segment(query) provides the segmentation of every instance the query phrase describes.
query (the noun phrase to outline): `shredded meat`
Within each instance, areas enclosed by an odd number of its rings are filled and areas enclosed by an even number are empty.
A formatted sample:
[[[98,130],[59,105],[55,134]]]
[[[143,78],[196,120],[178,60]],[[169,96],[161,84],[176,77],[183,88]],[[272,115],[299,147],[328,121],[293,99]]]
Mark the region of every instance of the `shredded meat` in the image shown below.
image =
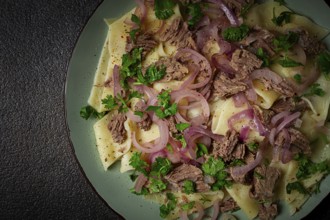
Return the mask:
[[[274,193],[274,189],[277,181],[278,180],[280,175],[280,171],[278,169],[271,167],[263,165],[256,167],[254,171],[255,174],[253,178],[253,184],[251,189],[250,194],[251,197],[256,199],[256,200],[265,202],[266,201],[272,201]]]
[[[223,0],[224,3],[238,16],[242,15],[241,14],[241,12],[244,6],[245,6],[254,0]]]
[[[311,150],[308,138],[304,135],[298,130],[293,128],[289,128],[288,131],[290,135],[291,152],[294,154],[301,153],[306,154],[304,155],[309,155],[311,154]]]
[[[295,93],[292,87],[288,82],[283,79],[281,82],[277,83],[268,80],[264,78],[259,79],[262,81],[264,85],[267,90],[273,90],[287,97],[292,97],[296,94]]]
[[[171,116],[167,118],[168,128],[169,126],[169,130],[172,134],[176,134],[178,133],[178,129],[177,131],[175,124],[176,126],[176,122],[174,116]]]
[[[326,49],[325,45],[318,40],[316,36],[310,36],[310,33],[309,35],[308,31],[300,29],[301,30],[296,30],[296,34],[297,32],[299,35],[299,39],[298,43],[304,50],[307,54],[312,55],[316,55],[320,53]]]
[[[134,42],[129,38],[127,43],[126,46],[126,51],[129,52],[133,50],[134,48],[138,48],[142,47],[143,48],[142,57],[146,57],[147,54],[158,45],[158,43],[154,38],[152,34],[148,33],[144,33],[142,34],[137,36],[136,38],[136,42]]]
[[[234,130],[229,130],[224,138],[221,142],[217,141],[213,141],[212,146],[213,144],[213,149],[212,154],[216,157],[220,157],[225,161],[229,161],[233,159],[243,159],[245,155],[245,145],[243,144],[238,144],[238,141],[239,133]]]
[[[177,167],[167,175],[165,177],[166,180],[176,188],[181,188],[182,184],[183,184],[184,180],[190,180],[196,183],[196,188],[197,192],[203,192],[208,191],[210,190],[210,186],[208,184],[204,183],[203,179],[204,179],[202,170],[198,168],[195,166],[187,164],[183,164]]]
[[[219,206],[220,210],[221,213],[230,211],[234,211],[238,209],[239,207],[235,201],[231,198],[229,199],[228,199],[222,202],[222,204],[221,202]]]
[[[173,58],[162,58],[158,61],[157,61],[155,65],[158,67],[166,66],[166,74],[163,79],[164,81],[177,80],[182,80],[188,73],[188,68],[183,65],[175,59]]]
[[[194,49],[196,49],[196,44],[192,37],[192,33],[189,31],[188,26],[182,19],[177,19],[173,21],[171,25],[160,34],[160,39],[163,43],[167,41],[171,44],[179,47],[180,48],[184,48],[188,47]]]
[[[221,73],[215,76],[213,84],[213,96],[223,98],[221,99],[227,98],[240,92],[247,90],[248,87],[246,83],[239,81],[230,79],[229,77],[225,76],[225,74]]]
[[[271,108],[275,113],[279,113],[285,111],[291,111],[289,112],[299,111],[301,112],[306,110],[308,107],[307,103],[302,99],[300,99],[298,100],[291,97],[285,97],[281,99],[280,99],[275,102]]]
[[[243,78],[247,77],[249,73],[250,73],[254,70],[260,68],[263,62],[263,61],[259,59],[252,53],[246,50],[242,49],[239,49],[235,50],[232,56],[232,58],[230,62],[231,67],[237,72],[241,74]]]
[[[266,109],[262,109],[262,108],[256,105],[254,105],[253,108],[255,115],[259,118],[263,125],[267,125],[266,126],[270,124],[271,118],[275,115],[274,111]]]
[[[230,171],[231,177],[234,181],[245,185],[249,185],[252,181],[252,177],[251,172],[249,172],[245,174],[239,176],[235,175],[232,174],[232,168],[231,166]],[[255,156],[254,154],[250,152],[246,152],[244,158],[245,164],[248,164],[254,161],[255,160]]]
[[[115,143],[117,143],[122,144],[127,138],[127,132],[124,126],[124,122],[126,121],[126,115],[122,113],[116,113],[118,114],[114,114],[110,121],[108,125],[108,129],[109,129],[112,135],[112,137]]]
[[[272,42],[274,38],[274,34],[265,29],[263,29],[259,27],[254,27],[254,28],[249,35],[240,42],[242,45],[246,46],[250,49],[252,53],[256,54],[258,49],[261,48],[262,48],[264,52],[265,52],[270,56],[276,55],[275,54],[275,53],[271,46],[272,46]]]
[[[152,121],[149,115],[144,112],[145,108],[145,107],[144,103],[140,101],[141,102],[138,102],[135,106],[135,110],[137,111],[141,111],[145,114],[143,114],[143,118],[141,119],[144,119],[140,122],[137,122],[137,126],[141,129],[145,130],[146,131],[150,130],[152,123]]]
[[[265,204],[260,204],[259,207],[259,216],[260,220],[271,220],[276,218],[278,212],[277,208],[277,204],[273,204],[269,205]]]

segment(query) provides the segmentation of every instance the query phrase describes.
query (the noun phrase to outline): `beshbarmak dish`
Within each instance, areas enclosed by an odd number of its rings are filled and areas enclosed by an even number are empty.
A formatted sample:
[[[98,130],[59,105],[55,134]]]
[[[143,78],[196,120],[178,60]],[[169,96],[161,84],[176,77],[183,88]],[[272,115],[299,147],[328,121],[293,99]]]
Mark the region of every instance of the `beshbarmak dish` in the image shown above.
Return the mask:
[[[189,214],[196,212],[196,220],[205,217],[204,209],[212,206],[211,218],[216,220],[219,215],[231,219],[236,217],[228,213],[241,209],[247,218],[274,219],[280,211],[278,207],[279,201],[285,202],[291,215],[298,211],[311,195],[318,192],[320,182],[329,172],[330,151],[327,138],[329,133],[327,118],[330,100],[330,54],[321,41],[329,32],[286,7],[284,1],[270,1],[260,4],[245,0],[176,1],[172,0],[138,0],[136,7],[119,19],[107,22],[109,29],[100,60],[87,106],[81,109],[80,113],[83,118],[97,117],[94,129],[99,156],[105,170],[117,161],[121,163],[120,172],[127,172],[134,183],[131,192],[160,204],[160,217],[170,219],[188,219]]]

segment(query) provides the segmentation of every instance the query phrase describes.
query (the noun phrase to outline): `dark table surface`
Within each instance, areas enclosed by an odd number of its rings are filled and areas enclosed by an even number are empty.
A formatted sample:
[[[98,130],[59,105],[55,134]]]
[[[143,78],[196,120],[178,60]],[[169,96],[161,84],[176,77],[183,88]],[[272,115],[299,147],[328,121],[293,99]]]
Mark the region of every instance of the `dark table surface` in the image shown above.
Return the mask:
[[[85,24],[102,0],[54,0],[50,1],[34,0],[0,0],[0,129],[1,146],[0,151],[0,219],[120,219],[118,215],[107,206],[93,190],[82,173],[72,151],[66,130],[64,111],[64,91],[67,67],[76,42]],[[330,195],[306,218],[311,219],[330,219]]]

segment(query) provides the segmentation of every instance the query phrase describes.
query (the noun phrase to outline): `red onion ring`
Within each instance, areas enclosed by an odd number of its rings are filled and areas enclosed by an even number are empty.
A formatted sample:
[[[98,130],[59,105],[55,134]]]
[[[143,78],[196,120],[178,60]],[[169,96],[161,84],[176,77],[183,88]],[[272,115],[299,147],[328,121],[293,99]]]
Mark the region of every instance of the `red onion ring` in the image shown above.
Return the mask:
[[[284,111],[282,112],[281,112],[273,116],[271,120],[271,124],[275,126],[279,123],[278,122],[282,121],[285,117],[289,115],[291,113],[288,111]]]
[[[204,216],[204,209],[202,205],[198,202],[195,203],[195,204],[198,214],[198,216],[193,220],[202,220]]]
[[[134,188],[134,190],[138,193],[140,193],[142,189],[143,185],[144,186],[148,179],[145,175],[141,173],[137,178]]]
[[[200,126],[192,126],[188,128],[183,132],[183,134],[185,139],[188,140],[189,140],[192,135],[196,133],[202,134],[207,136],[217,141],[221,142],[223,140],[223,136],[221,135],[215,134],[210,131],[210,130],[203,128]]]
[[[220,205],[219,202],[220,202],[218,198],[217,201],[216,199],[213,205],[213,209],[212,207],[213,211],[212,214],[212,218],[210,219],[215,220],[218,218],[218,217],[220,209],[219,206]]]
[[[256,155],[256,157],[254,161],[248,164],[243,166],[239,166],[231,168],[231,172],[233,176],[241,176],[247,173],[253,169],[260,164],[263,158],[263,156],[260,150],[261,149],[259,149]]]
[[[128,112],[126,114],[127,118],[128,118],[133,121],[136,122],[141,122],[143,121],[143,117],[141,117],[137,115],[135,115],[133,111],[130,109],[128,109]]]
[[[276,133],[276,128],[272,128],[268,137],[269,141],[272,146],[274,146]]]
[[[179,89],[183,89],[186,88],[193,83],[193,82],[199,73],[200,69],[198,65],[194,64],[188,66],[189,71],[190,73],[190,69],[194,70],[194,72],[190,74],[190,75],[187,80],[184,81],[182,85],[181,85]]]
[[[283,80],[283,78],[274,72],[267,68],[261,68],[263,69],[258,69],[253,71],[250,75],[250,77],[252,80],[257,79],[263,79],[263,78],[268,80],[274,83],[278,84],[282,82]]]
[[[148,143],[141,144],[137,141],[135,132],[133,132],[132,136],[132,140],[134,147],[135,147],[142,152],[147,153],[154,153],[159,151],[165,148],[168,142],[169,136],[169,130],[166,122],[162,120],[154,120],[155,117],[153,117],[153,121],[158,125],[160,136],[160,138],[153,143],[150,142]]]
[[[150,161],[152,163],[153,163],[157,160],[155,159],[159,157],[165,158],[166,156],[165,152],[162,150],[157,152],[156,152],[149,155]]]
[[[296,112],[292,114],[288,116],[287,116],[282,120],[284,121],[280,123],[276,129],[277,130],[276,134],[277,133],[283,129],[285,127],[291,123],[291,122],[300,117],[301,113],[302,112]]]
[[[253,109],[249,108],[235,114],[229,118],[227,124],[228,122],[228,127],[231,129],[233,129],[234,124],[238,121],[244,119],[253,119],[254,117],[254,113]]]
[[[239,140],[245,142],[248,137],[250,131],[250,127],[249,126],[245,126],[243,127],[242,127],[240,131]]]
[[[209,0],[209,2],[212,2],[218,5],[223,12],[224,12],[228,19],[231,25],[236,26],[240,25],[239,24],[239,22],[236,16],[228,6],[221,1],[223,0]]]

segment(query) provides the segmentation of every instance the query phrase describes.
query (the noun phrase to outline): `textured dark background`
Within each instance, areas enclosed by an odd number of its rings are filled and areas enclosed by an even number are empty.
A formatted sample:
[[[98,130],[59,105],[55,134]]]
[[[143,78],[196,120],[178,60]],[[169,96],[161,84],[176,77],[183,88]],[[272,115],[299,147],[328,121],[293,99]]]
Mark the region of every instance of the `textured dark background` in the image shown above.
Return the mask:
[[[81,31],[88,19],[102,0],[54,0],[50,1],[40,0],[0,0],[0,136],[1,140],[0,157],[0,219],[120,219],[95,193],[82,173],[77,162],[74,157],[66,131],[64,111],[64,92],[66,73],[71,54]],[[330,219],[330,195],[311,214],[307,219]]]

